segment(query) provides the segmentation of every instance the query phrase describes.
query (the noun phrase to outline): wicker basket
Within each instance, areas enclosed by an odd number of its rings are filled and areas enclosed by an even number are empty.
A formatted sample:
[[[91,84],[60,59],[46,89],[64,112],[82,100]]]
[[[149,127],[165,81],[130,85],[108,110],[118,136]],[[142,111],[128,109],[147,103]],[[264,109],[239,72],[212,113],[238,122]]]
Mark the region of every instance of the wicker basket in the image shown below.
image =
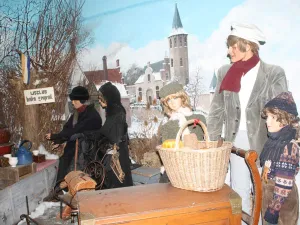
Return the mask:
[[[217,141],[209,141],[206,125],[198,120],[189,120],[179,129],[176,138],[175,148],[162,148],[161,145],[157,147],[167,174],[172,185],[178,188],[202,192],[209,192],[216,191],[222,188],[224,184],[226,175],[232,146],[232,142],[223,142],[222,147],[217,147]],[[191,150],[183,148],[178,148],[179,141],[181,137],[182,133],[186,126],[193,123],[201,125],[205,136],[205,141],[199,141],[198,145],[203,146],[198,150]]]

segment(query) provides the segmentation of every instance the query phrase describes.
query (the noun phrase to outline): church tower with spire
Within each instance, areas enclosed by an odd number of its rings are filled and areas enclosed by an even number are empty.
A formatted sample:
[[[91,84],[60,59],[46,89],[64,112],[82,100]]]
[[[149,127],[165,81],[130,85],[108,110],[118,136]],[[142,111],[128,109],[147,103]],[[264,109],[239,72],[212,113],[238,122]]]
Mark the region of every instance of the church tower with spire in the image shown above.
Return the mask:
[[[180,84],[184,85],[188,84],[189,80],[189,70],[188,49],[188,45],[187,38],[188,34],[184,31],[177,6],[177,4],[175,4],[175,11],[173,20],[172,31],[168,38],[169,45],[169,49],[170,65],[171,80],[175,80],[179,82]]]

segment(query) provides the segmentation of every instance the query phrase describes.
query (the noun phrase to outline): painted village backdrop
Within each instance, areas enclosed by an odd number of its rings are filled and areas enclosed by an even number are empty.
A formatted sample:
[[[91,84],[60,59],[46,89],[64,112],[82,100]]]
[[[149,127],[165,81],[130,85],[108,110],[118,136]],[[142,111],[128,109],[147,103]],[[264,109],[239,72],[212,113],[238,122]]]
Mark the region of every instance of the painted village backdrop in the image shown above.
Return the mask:
[[[176,80],[183,84],[190,97],[194,112],[207,116],[216,83],[216,75],[218,68],[224,64],[228,64],[226,38],[230,32],[230,24],[235,21],[255,24],[265,33],[267,41],[260,49],[260,57],[267,63],[279,65],[285,70],[289,87],[299,108],[300,102],[300,56],[299,52],[300,46],[300,0],[232,0],[228,1],[216,0],[210,1],[188,0],[35,0],[0,0],[0,128],[8,127],[12,134],[11,141],[17,145],[23,138],[33,141],[33,149],[44,148],[50,150],[50,144],[44,138],[46,133],[59,131],[73,110],[68,94],[74,86],[81,85],[86,86],[91,94],[91,99],[102,116],[105,114],[97,102],[97,91],[104,82],[111,81],[117,86],[121,94],[123,103],[126,108],[129,127],[131,156],[134,161],[149,166],[159,168],[161,164],[155,149],[158,142],[158,127],[164,116],[158,98],[160,88],[172,80]],[[50,151],[58,156],[62,152]]]
[[[172,80],[176,80],[183,84],[190,97],[193,109],[206,116],[212,99],[216,82],[216,72],[221,65],[228,64],[226,38],[230,32],[230,24],[234,21],[253,23],[263,30],[267,38],[267,43],[260,50],[260,56],[265,62],[279,65],[285,69],[290,89],[294,94],[296,101],[300,103],[300,96],[297,79],[297,72],[299,55],[294,54],[293,46],[299,45],[296,40],[297,32],[297,18],[292,18],[292,14],[299,10],[299,4],[292,0],[282,9],[280,0],[271,5],[266,1],[232,1],[227,4],[218,2],[224,9],[220,10],[213,4],[202,3],[198,1],[190,0],[186,1],[130,1],[124,2],[116,1],[109,3],[96,4],[95,1],[88,1],[84,13],[84,19],[88,27],[94,30],[95,43],[84,51],[80,60],[82,67],[74,77],[73,85],[80,80],[86,79],[98,88],[105,79],[116,82],[124,98],[124,104],[131,108],[128,118],[136,119],[136,115],[142,121],[146,119],[139,116],[140,112],[134,113],[134,109],[147,106],[147,102],[154,109],[160,109],[158,97],[160,88]],[[105,10],[91,9],[93,5],[105,6]]]
[[[230,32],[230,24],[235,21],[255,24],[265,33],[267,40],[260,50],[260,56],[265,62],[278,65],[284,68],[288,80],[289,88],[293,93],[296,103],[300,104],[299,74],[300,68],[300,53],[298,55],[300,22],[298,15],[300,4],[297,0],[284,1],[280,0],[270,1],[246,0],[233,0],[225,3],[221,1],[173,0],[129,0],[125,1],[115,0],[110,1],[96,0],[77,0],[70,4],[65,1],[15,1],[1,2],[0,22],[1,46],[0,56],[1,78],[0,96],[1,101],[0,122],[9,127],[13,132],[12,140],[16,142],[25,137],[33,141],[35,148],[42,144],[48,146],[44,139],[44,133],[59,131],[72,111],[72,107],[67,95],[75,85],[83,85],[89,88],[94,102],[101,115],[105,115],[97,102],[97,91],[103,82],[112,81],[120,91],[123,103],[127,110],[127,118],[131,137],[151,137],[156,134],[158,125],[163,118],[158,97],[160,88],[172,80],[177,80],[184,85],[190,97],[193,109],[200,114],[207,115],[215,87],[217,70],[221,65],[229,63],[227,56],[226,38]],[[24,96],[24,90],[34,90],[52,87],[53,98],[48,97],[47,104],[32,104],[29,108],[23,99],[34,99],[34,96]],[[24,80],[24,64],[30,73],[30,79]],[[24,63],[24,59],[31,59],[29,64]]]

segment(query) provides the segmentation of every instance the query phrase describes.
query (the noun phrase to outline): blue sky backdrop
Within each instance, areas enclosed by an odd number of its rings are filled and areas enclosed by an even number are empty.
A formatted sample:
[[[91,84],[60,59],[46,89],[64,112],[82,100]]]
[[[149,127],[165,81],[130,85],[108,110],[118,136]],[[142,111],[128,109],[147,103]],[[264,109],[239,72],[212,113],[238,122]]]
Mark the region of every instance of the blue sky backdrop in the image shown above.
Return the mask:
[[[111,42],[117,42],[126,43],[133,48],[137,49],[144,46],[152,40],[159,40],[168,36],[171,31],[175,5],[177,3],[182,22],[185,30],[190,34],[194,34],[202,41],[208,38],[212,32],[216,29],[223,17],[234,7],[244,1],[238,0],[227,1],[219,0],[208,1],[192,0],[115,0],[86,0],[83,13],[85,23],[90,26],[94,27],[95,40],[94,45],[101,43],[104,47],[108,47]]]
[[[260,57],[264,62],[281,66],[285,71],[288,80],[289,88],[292,91],[299,107],[300,101],[300,78],[299,74],[300,68],[299,40],[300,34],[300,0],[294,0],[203,0],[86,0],[83,14],[85,27],[93,32],[94,42],[82,54],[79,60],[83,70],[102,69],[102,56],[106,54],[109,68],[115,68],[117,59],[120,59],[120,69],[124,74],[133,63],[142,68],[149,62],[153,63],[162,60],[169,52],[167,37],[171,34],[175,3],[177,3],[184,29],[188,34],[189,74],[191,81],[195,76],[199,70],[207,89],[215,71],[222,65],[229,63],[227,57],[226,39],[230,32],[230,26],[232,22],[242,22],[256,24],[266,35],[266,44],[260,47]]]

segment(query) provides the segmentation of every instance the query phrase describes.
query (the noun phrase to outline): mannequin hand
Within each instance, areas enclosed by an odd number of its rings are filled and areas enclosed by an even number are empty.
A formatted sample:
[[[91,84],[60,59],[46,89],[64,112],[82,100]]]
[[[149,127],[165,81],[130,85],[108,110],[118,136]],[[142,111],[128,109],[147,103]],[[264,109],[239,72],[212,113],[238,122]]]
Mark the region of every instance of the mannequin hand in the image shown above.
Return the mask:
[[[52,150],[53,150],[59,147],[59,144],[52,144]]]
[[[49,133],[45,135],[45,138],[48,140],[50,140],[51,136],[51,133]]]
[[[269,168],[268,167],[264,167],[263,173],[262,176],[262,180],[266,183],[268,183],[268,178]]]

